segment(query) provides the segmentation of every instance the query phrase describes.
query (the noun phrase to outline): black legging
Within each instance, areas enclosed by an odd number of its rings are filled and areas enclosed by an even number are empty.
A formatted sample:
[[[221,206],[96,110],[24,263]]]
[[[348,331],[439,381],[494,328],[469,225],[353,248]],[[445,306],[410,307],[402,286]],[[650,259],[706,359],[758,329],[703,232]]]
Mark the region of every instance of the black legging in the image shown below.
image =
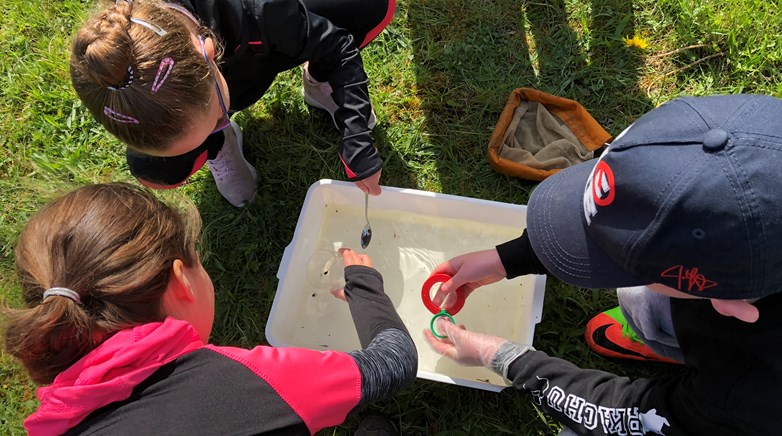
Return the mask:
[[[388,24],[393,15],[395,7],[395,1],[385,0],[302,0],[303,4],[312,12],[328,19],[337,26],[349,31],[360,48],[372,41]]]
[[[206,163],[206,160],[216,158],[224,143],[224,133],[220,131],[211,135],[198,147],[182,155],[170,157],[159,157],[140,153],[127,149],[126,156],[131,172],[143,185],[158,189],[167,189],[179,186]],[[309,11],[326,18],[335,25],[349,31],[361,49],[372,40],[386,27],[393,17],[397,0],[300,0]]]

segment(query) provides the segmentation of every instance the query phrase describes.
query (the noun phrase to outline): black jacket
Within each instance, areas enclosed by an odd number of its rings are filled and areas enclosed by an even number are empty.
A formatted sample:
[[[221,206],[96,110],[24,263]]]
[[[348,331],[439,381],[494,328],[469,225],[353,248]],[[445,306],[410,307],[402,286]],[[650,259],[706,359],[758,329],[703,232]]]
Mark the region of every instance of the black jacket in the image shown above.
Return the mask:
[[[294,0],[181,0],[180,2],[221,38],[225,50],[220,67],[229,87],[232,111],[242,110],[259,100],[269,87],[277,74],[309,61],[309,72],[316,80],[328,81],[333,90],[332,96],[339,107],[335,114],[335,120],[342,135],[338,151],[350,180],[361,180],[375,173],[382,168],[382,160],[374,145],[367,123],[372,111],[367,88],[368,81],[356,42],[348,31],[335,26],[325,18],[308,11],[301,2]]]
[[[778,435],[782,424],[781,405],[777,397],[782,387],[782,292],[754,302],[760,313],[757,323],[747,323],[718,314],[707,299],[671,299],[671,314],[675,333],[684,357],[684,364],[679,374],[651,379],[632,379],[598,370],[584,369],[540,351],[528,351],[509,366],[508,375],[515,388],[530,393],[535,403],[578,434],[593,435],[749,435]],[[497,247],[509,277],[530,273],[545,273],[530,244],[525,231],[522,237]]]

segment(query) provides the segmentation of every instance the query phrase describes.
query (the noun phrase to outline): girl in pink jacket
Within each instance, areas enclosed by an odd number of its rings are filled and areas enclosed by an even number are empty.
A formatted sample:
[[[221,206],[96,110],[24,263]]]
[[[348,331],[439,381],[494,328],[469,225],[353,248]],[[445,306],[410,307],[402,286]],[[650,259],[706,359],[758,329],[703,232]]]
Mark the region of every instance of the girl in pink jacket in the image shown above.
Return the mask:
[[[214,317],[214,287],[194,248],[201,223],[196,212],[179,214],[143,189],[124,184],[102,184],[80,188],[48,204],[31,218],[21,234],[16,250],[16,268],[27,308],[13,312],[6,329],[6,350],[22,362],[35,382],[43,386],[37,392],[41,405],[24,423],[30,435],[75,434],[311,434],[322,428],[340,424],[354,408],[387,397],[414,381],[417,365],[416,347],[382,287],[382,278],[366,256],[345,249],[345,293],[364,350],[345,352],[259,346],[249,349],[208,344]]]

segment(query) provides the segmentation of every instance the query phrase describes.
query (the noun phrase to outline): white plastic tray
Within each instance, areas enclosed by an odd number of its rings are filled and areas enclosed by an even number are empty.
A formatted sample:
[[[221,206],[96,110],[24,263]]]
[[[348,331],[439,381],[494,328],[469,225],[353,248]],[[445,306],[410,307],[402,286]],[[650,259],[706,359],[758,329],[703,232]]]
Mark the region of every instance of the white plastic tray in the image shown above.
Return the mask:
[[[372,244],[365,250],[361,250],[359,241],[364,222],[363,208],[364,194],[351,183],[321,179],[312,185],[306,195],[292,240],[285,250],[277,275],[279,283],[266,327],[266,338],[273,346],[296,346],[316,349],[349,351],[360,347],[347,304],[331,296],[327,290],[316,289],[307,278],[307,264],[312,253],[319,249],[335,249],[344,246],[369,254],[378,270],[383,274],[385,289],[413,337],[419,353],[419,378],[498,392],[508,385],[502,378],[487,369],[461,366],[433,352],[425,341],[422,333],[432,316],[421,303],[421,286],[433,267],[443,261],[464,253],[486,249],[519,236],[526,225],[526,206],[392,187],[383,187],[382,195],[370,198],[369,216],[373,231]],[[545,276],[525,276],[511,280],[505,280],[479,289],[470,296],[463,310],[456,315],[457,322],[472,330],[493,334],[521,343],[532,344],[535,325],[540,322],[545,285]]]

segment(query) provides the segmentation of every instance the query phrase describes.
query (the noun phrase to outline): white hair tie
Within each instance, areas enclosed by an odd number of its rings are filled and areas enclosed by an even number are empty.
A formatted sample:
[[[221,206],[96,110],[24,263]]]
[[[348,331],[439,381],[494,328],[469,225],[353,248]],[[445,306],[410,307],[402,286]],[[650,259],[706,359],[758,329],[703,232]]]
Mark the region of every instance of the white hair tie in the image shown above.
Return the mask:
[[[46,290],[43,294],[43,300],[49,297],[54,296],[60,296],[68,298],[78,304],[82,304],[78,293],[68,288],[60,287],[53,287]]]

